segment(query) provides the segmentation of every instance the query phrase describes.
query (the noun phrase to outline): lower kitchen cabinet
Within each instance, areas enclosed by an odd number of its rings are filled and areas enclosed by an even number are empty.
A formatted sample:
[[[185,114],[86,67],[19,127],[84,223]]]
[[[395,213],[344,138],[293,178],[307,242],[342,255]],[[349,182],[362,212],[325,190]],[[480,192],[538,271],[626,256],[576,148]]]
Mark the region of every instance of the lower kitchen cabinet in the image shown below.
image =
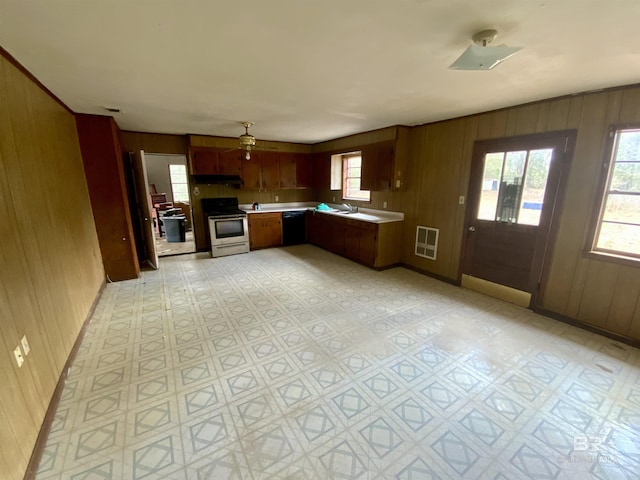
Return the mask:
[[[396,264],[400,262],[400,249],[402,233],[402,222],[392,222],[379,224],[315,212],[307,212],[307,237],[309,242],[337,254],[371,267],[382,268]]]
[[[248,215],[250,250],[270,247],[274,247],[282,245],[282,220],[280,212],[275,213],[257,213]]]

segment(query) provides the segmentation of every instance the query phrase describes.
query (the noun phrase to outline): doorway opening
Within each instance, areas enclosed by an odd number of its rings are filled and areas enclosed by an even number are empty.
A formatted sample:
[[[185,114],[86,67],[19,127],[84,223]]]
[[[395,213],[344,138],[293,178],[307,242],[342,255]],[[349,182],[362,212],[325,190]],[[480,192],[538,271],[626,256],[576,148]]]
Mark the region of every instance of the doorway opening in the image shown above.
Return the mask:
[[[186,156],[177,154],[167,154],[145,153],[144,157],[148,180],[151,203],[154,239],[158,257],[195,253],[196,249],[193,231],[192,213]]]
[[[475,143],[470,178],[460,278],[462,286],[526,307],[534,308],[542,295],[546,279],[547,267],[551,254],[575,137],[574,130],[535,135],[480,141]]]

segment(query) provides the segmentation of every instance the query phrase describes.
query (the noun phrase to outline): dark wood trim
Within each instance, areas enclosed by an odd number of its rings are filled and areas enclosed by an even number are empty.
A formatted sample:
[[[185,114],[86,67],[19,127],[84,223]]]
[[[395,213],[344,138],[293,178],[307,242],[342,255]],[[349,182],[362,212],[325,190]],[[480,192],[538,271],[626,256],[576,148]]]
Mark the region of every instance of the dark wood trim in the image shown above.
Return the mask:
[[[640,341],[635,339],[618,334],[605,329],[584,323],[570,317],[548,310],[542,308],[534,307],[533,310],[534,312],[559,321],[590,332],[596,334],[600,335],[636,348],[640,348]]]
[[[397,265],[424,275],[444,282],[459,287],[462,283],[458,280],[456,280],[436,274],[404,263],[399,263],[401,264]]]
[[[22,73],[39,87],[66,110],[71,114],[74,115],[76,114],[63,102],[54,94],[41,82],[8,52],[0,46],[0,55],[6,59]]]
[[[91,319],[106,286],[106,282],[103,282],[88,312],[65,364],[51,399],[36,441],[32,453],[27,469],[24,476],[24,480],[35,480],[36,475],[49,435],[63,390],[70,371]]]

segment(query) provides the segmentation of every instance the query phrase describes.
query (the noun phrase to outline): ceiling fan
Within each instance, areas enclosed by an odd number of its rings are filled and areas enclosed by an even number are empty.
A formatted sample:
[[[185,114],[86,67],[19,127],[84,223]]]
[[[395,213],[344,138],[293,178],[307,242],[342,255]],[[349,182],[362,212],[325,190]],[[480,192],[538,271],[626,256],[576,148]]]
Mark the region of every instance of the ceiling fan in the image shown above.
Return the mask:
[[[238,149],[245,151],[245,159],[250,161],[251,157],[251,150],[278,150],[278,148],[274,146],[270,146],[266,145],[261,141],[259,145],[255,137],[248,132],[249,128],[254,125],[254,122],[248,122],[244,121],[239,123],[245,128],[245,133],[241,134],[238,139],[239,141]]]
[[[471,37],[474,44],[469,46],[455,62],[449,66],[450,69],[459,70],[491,70],[499,64],[519,51],[523,47],[510,47],[503,45],[492,47],[488,45],[495,40],[498,31],[491,29],[478,32]]]

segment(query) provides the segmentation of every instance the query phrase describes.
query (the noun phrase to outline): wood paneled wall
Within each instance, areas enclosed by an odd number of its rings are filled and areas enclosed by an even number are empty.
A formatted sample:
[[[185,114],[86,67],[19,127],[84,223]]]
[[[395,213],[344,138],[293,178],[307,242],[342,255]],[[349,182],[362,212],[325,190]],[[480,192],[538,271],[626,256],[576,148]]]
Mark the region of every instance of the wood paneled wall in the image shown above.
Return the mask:
[[[0,383],[0,478],[11,480],[23,478],[35,442],[57,382],[82,325],[103,283],[104,273],[82,163],[74,117],[0,53],[0,209]],[[32,351],[21,368],[17,367],[12,352],[26,333]]]
[[[578,137],[565,192],[565,201],[551,263],[548,282],[542,301],[543,309],[640,341],[640,269],[586,256],[590,222],[597,200],[597,187],[604,158],[609,126],[616,123],[640,122],[640,87],[633,86],[596,93],[582,94],[415,127],[412,131],[409,173],[411,181],[403,199],[405,220],[403,263],[457,282],[464,230],[464,214],[466,205],[458,205],[458,196],[467,194],[473,145],[478,140],[577,128]],[[440,228],[438,255],[436,262],[415,256],[413,241],[417,224]]]
[[[120,135],[122,148],[124,152],[133,152],[143,150],[147,153],[170,154],[182,154],[187,155],[188,151],[188,143],[186,135],[181,135],[161,134],[126,131],[121,131]]]

